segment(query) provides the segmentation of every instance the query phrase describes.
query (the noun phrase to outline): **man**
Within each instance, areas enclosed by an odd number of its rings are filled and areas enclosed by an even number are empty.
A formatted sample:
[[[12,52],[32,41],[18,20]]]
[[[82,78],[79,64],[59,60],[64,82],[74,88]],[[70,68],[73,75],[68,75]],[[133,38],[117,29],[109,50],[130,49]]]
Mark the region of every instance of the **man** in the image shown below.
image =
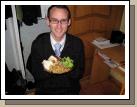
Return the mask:
[[[49,27],[50,27],[51,31],[52,32],[40,34],[37,38],[33,41],[31,51],[31,58],[30,62],[32,69],[32,71],[31,72],[34,77],[36,84],[36,94],[43,95],[43,94],[50,95],[78,95],[80,90],[80,84],[79,80],[81,79],[84,69],[84,49],[82,41],[78,38],[67,33],[66,33],[71,23],[71,17],[70,12],[67,6],[62,5],[56,6],[58,5],[54,5],[50,7],[49,7],[46,20]],[[62,74],[52,74],[44,70],[43,66],[42,65],[42,61],[49,58],[52,55],[56,56],[55,51],[55,47],[53,46],[57,43],[59,43],[61,44],[61,48],[60,49],[61,53],[57,56],[62,58],[65,57],[70,57],[74,62],[74,66],[71,72],[66,73]]]

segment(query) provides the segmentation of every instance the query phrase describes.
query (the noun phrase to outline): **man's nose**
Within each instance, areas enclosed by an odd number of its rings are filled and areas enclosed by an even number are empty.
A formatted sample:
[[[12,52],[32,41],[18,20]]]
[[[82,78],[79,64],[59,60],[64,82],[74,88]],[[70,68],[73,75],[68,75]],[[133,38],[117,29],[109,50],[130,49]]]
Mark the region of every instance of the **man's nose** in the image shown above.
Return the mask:
[[[62,25],[60,21],[57,25],[57,26],[59,29]]]

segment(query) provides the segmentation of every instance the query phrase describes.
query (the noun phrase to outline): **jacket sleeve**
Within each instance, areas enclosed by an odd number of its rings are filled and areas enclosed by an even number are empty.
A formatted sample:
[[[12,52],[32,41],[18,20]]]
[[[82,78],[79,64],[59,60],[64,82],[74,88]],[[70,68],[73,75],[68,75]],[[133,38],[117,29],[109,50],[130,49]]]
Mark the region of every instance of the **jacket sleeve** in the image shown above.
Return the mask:
[[[83,75],[84,71],[84,59],[85,61],[84,55],[85,57],[84,52],[84,46],[82,41],[81,41],[77,43],[79,45],[75,48],[77,48],[77,53],[73,53],[75,54],[74,65],[75,66],[73,71],[70,73],[70,77],[73,79],[81,79]]]
[[[46,72],[44,70],[42,65],[43,57],[42,52],[43,54],[42,49],[42,45],[40,41],[34,40],[33,44],[32,42],[31,53],[31,66],[32,70],[31,68],[32,71],[31,72],[35,80],[36,81],[40,81],[45,79],[49,77],[49,74]]]

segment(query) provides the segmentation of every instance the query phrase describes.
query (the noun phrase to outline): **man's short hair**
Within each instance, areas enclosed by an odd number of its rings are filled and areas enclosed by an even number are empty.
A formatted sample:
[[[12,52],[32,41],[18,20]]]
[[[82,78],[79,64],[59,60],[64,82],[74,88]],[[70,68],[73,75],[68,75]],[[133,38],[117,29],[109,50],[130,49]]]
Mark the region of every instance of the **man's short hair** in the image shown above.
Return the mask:
[[[65,5],[51,5],[48,9],[47,15],[48,19],[50,16],[50,12],[53,7],[54,7],[67,10],[68,12],[68,19],[72,18],[71,17],[70,11],[68,7]]]

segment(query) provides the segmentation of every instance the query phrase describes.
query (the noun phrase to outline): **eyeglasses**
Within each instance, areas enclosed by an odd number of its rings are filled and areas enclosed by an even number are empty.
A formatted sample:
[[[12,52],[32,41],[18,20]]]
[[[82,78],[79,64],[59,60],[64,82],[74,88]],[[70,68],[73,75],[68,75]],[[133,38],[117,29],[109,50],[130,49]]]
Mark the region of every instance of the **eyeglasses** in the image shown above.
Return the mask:
[[[50,19],[50,21],[49,19],[50,23],[55,24],[61,23],[62,24],[67,24],[68,23],[68,19],[56,20],[58,19]]]

